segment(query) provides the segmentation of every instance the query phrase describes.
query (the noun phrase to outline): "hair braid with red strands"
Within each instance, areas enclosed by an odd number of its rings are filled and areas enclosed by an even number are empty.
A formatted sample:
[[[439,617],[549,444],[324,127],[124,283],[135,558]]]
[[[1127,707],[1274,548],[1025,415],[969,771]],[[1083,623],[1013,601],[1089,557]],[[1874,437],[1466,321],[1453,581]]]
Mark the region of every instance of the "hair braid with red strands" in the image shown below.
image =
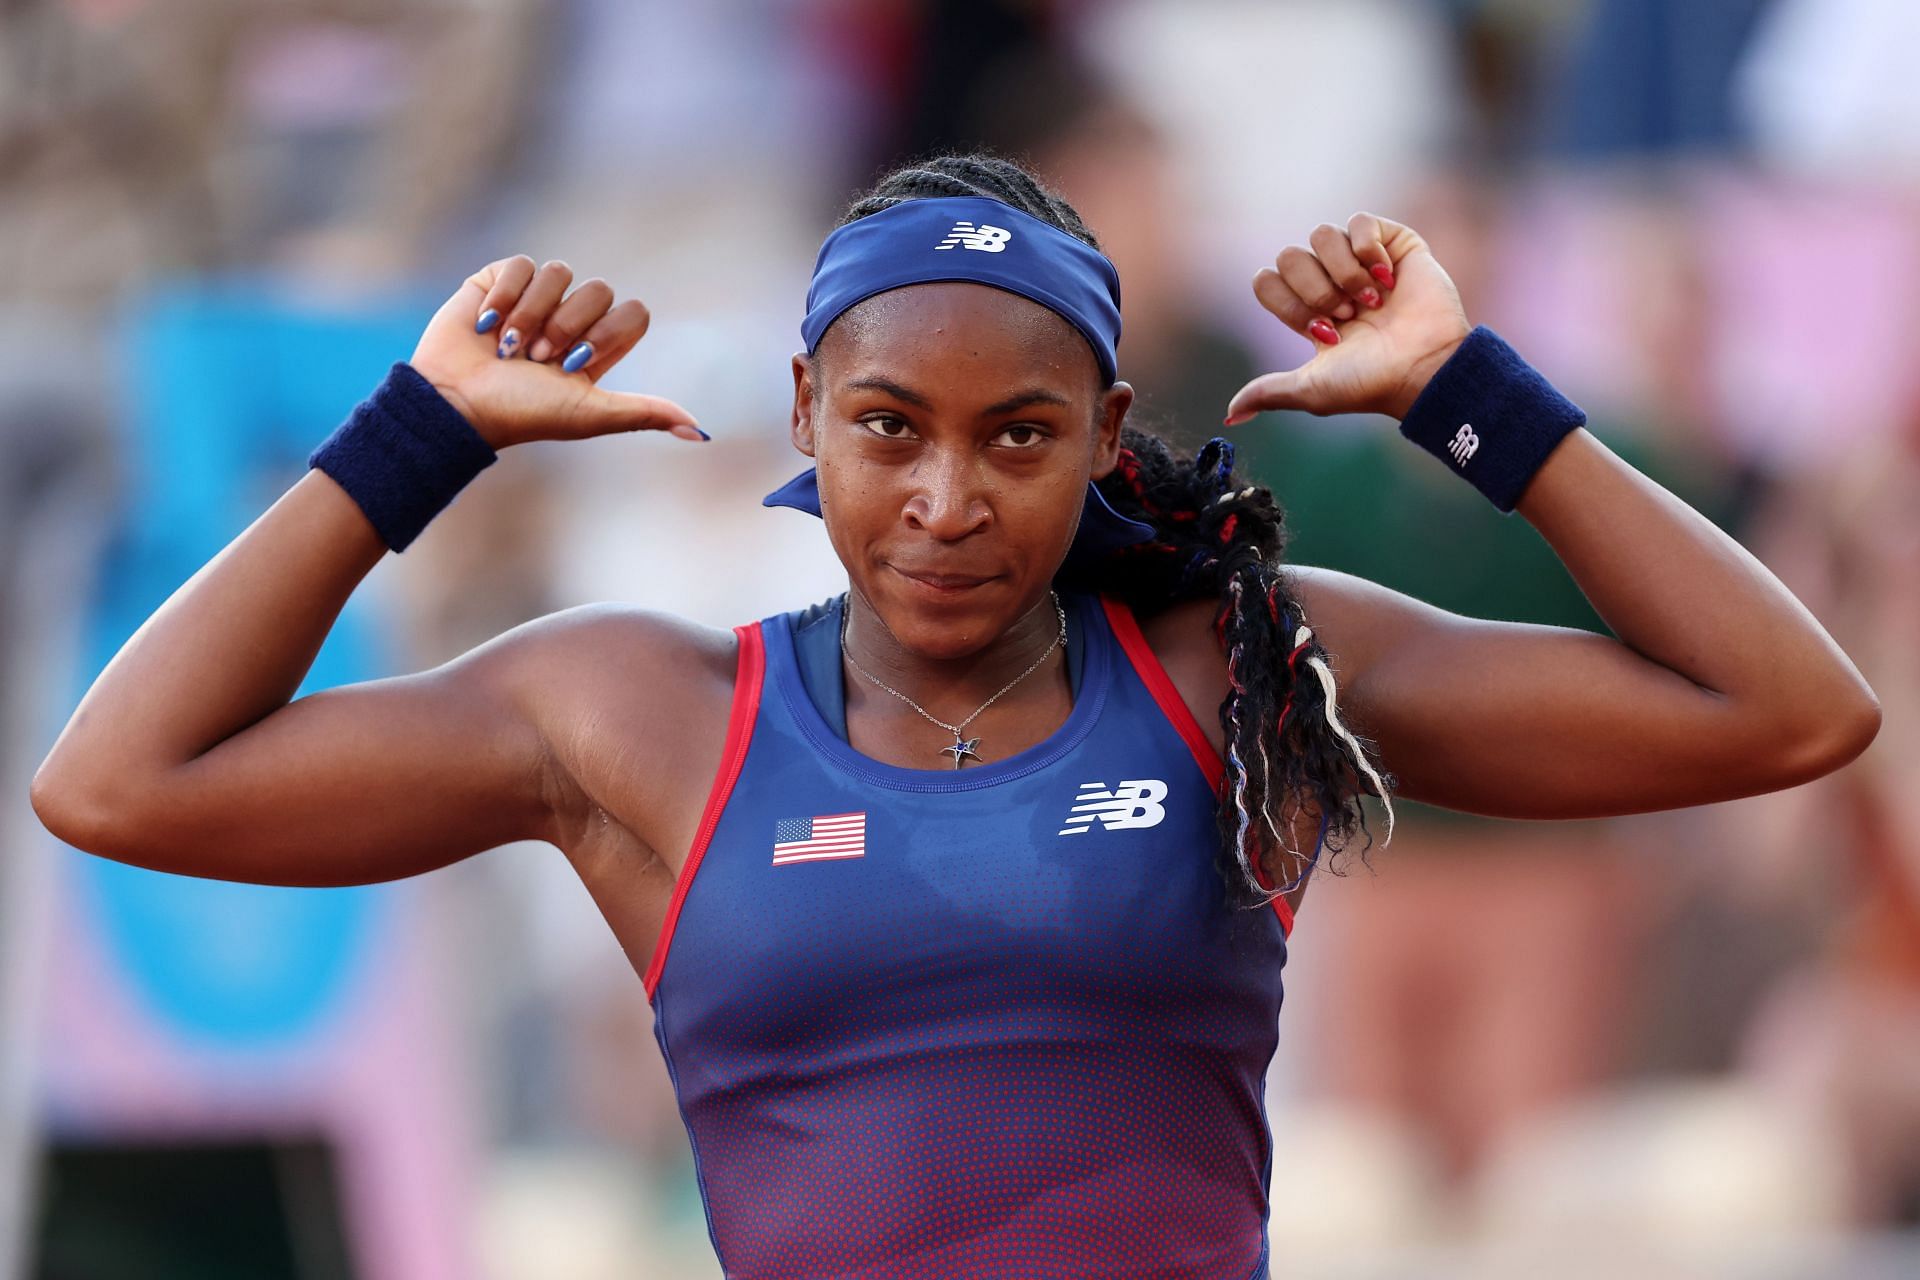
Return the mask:
[[[1216,436],[1191,457],[1155,433],[1124,426],[1120,465],[1098,486],[1117,511],[1154,525],[1161,536],[1116,554],[1077,584],[1114,595],[1144,618],[1191,598],[1218,601],[1211,628],[1228,661],[1229,692],[1219,708],[1227,766],[1218,808],[1221,864],[1242,905],[1260,906],[1304,880],[1328,856],[1344,850],[1357,830],[1371,838],[1360,797],[1370,791],[1385,802],[1391,838],[1393,779],[1372,760],[1368,746],[1339,720],[1329,657],[1312,635],[1281,562],[1287,538],[1283,515],[1270,490],[1234,475],[1232,443]],[[1295,849],[1289,837],[1301,812],[1319,815],[1319,832],[1311,848]],[[1256,873],[1256,865],[1270,850],[1285,882],[1269,889]]]

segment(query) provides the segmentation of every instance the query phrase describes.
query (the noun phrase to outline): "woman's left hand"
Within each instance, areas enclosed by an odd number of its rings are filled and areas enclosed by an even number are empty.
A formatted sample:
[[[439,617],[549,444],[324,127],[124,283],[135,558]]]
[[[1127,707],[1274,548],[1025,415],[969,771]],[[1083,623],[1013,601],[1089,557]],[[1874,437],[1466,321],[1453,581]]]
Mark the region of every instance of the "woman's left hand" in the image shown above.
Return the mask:
[[[1402,419],[1422,388],[1471,331],[1455,286],[1416,231],[1386,218],[1362,212],[1350,218],[1345,229],[1323,223],[1310,235],[1311,248],[1289,246],[1255,276],[1251,286],[1262,305],[1316,346],[1313,357],[1295,370],[1264,374],[1241,388],[1228,405],[1226,426],[1238,425],[1264,409],[1295,409],[1319,415],[1374,411]]]

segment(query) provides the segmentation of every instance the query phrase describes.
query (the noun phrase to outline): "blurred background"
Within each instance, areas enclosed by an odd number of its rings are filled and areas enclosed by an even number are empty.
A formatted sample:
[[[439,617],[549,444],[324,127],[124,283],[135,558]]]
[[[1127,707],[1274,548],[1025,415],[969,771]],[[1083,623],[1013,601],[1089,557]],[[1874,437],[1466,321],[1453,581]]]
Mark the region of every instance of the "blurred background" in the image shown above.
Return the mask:
[[[266,889],[159,875],[79,854],[47,836],[27,807],[28,778],[89,682],[144,617],[304,472],[306,454],[374,384],[464,274],[512,251],[565,260],[650,304],[654,328],[609,384],[675,397],[716,436],[699,448],[660,434],[514,448],[353,599],[302,691],[435,665],[525,619],[588,600],[632,600],[723,627],[828,597],[845,583],[818,523],[758,500],[806,464],[786,439],[792,353],[815,248],[850,197],[895,161],[941,147],[984,145],[1025,158],[1069,196],[1118,262],[1125,288],[1123,363],[1147,421],[1189,447],[1207,439],[1243,379],[1308,354],[1250,295],[1250,276],[1319,223],[1374,209],[1422,230],[1468,303],[1590,411],[1592,431],[1755,551],[1833,632],[1883,699],[1886,727],[1863,758],[1813,785],[1736,803],[1596,823],[1495,823],[1406,804],[1392,850],[1313,891],[1298,922],[1271,1094],[1275,1276],[1908,1276],[1920,1274],[1920,129],[1920,7],[1907,0],[356,0],[6,0],[0,22],[0,1277],[644,1280],[716,1276],[686,1142],[638,979],[564,859],[546,845],[508,846],[418,879],[356,890]],[[1293,561],[1345,568],[1463,613],[1605,629],[1546,546],[1378,420],[1267,416],[1234,431],[1243,462],[1289,509]]]

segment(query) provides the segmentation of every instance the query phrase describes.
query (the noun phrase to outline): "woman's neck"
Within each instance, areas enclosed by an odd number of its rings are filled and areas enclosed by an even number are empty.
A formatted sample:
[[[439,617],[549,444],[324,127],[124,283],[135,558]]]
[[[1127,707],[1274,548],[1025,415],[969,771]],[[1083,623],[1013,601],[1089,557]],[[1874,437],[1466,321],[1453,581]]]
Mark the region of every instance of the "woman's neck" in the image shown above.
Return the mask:
[[[951,658],[930,657],[907,648],[887,627],[883,619],[860,594],[849,589],[845,605],[844,657],[856,666],[847,673],[850,688],[859,683],[883,697],[890,696],[872,686],[871,676],[925,708],[926,713],[952,722],[969,715],[1002,690],[1012,699],[1029,686],[1045,689],[1065,676],[1062,614],[1056,611],[1054,593],[1045,594],[997,637],[974,652]]]

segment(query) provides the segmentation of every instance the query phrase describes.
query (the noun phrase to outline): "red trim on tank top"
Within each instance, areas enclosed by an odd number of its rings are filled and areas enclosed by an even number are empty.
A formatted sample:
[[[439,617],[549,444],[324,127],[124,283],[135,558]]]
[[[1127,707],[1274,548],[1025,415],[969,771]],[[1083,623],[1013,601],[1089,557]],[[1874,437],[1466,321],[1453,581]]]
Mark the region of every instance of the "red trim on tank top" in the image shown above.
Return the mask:
[[[1130,609],[1117,597],[1101,595],[1102,605],[1116,639],[1158,706],[1185,743],[1217,795],[1225,776],[1225,765],[1143,633]],[[1290,935],[1294,920],[1292,909],[1284,897],[1275,897],[1271,904],[1285,934]],[[1269,892],[1273,885],[1257,861],[1253,867],[1257,882]]]
[[[694,879],[747,755],[760,702],[765,670],[765,649],[761,621],[734,626],[739,645],[736,678],[724,748],[693,843],[672,894],[650,964],[642,983],[650,1001],[658,986],[681,907]]]

